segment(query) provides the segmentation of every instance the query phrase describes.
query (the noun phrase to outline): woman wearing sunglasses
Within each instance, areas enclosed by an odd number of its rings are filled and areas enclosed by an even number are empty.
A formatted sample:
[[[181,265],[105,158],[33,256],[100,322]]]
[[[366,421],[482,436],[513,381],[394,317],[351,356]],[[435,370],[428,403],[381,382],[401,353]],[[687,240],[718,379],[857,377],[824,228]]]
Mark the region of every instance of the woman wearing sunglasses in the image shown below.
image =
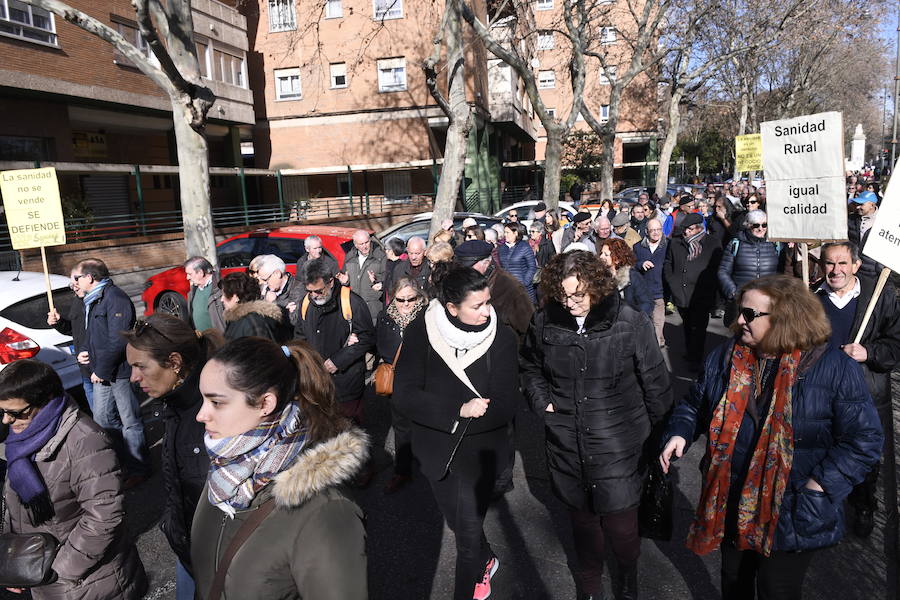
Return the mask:
[[[204,426],[195,420],[202,403],[199,387],[200,372],[207,359],[225,340],[220,332],[210,329],[203,333],[197,332],[182,320],[167,314],[157,312],[144,320],[138,320],[132,330],[121,335],[127,340],[126,357],[132,370],[130,380],[151,398],[162,402],[165,427],[162,450],[162,471],[166,494],[165,511],[159,525],[176,557],[176,600],[190,600],[195,596],[190,560],[190,533],[193,516],[208,474],[209,460],[203,442]]]
[[[769,242],[767,238],[768,228],[768,221],[766,213],[760,210],[751,210],[745,217],[742,230],[726,245],[718,270],[718,278],[723,296],[728,301],[724,317],[724,325],[729,326],[737,316],[737,306],[735,300],[738,290],[745,284],[755,279],[784,271],[784,249],[780,243]]]
[[[31,597],[37,600],[138,600],[147,589],[146,575],[136,550],[125,530],[122,475],[116,455],[107,436],[64,392],[60,378],[50,366],[37,360],[23,359],[9,364],[0,373],[0,411],[2,422],[11,428],[5,443],[5,453],[8,466],[4,494],[6,508],[5,531],[21,534],[36,532],[52,534],[60,544],[52,566],[57,578],[53,584],[30,588]]]
[[[414,279],[402,278],[396,282],[391,293],[392,300],[378,318],[376,326],[376,338],[377,352],[382,362],[392,364],[400,348],[407,326],[423,313],[428,304],[428,298]],[[412,473],[412,456],[409,419],[394,409],[392,403],[392,426],[394,433],[394,475],[385,488],[385,493],[394,493],[410,481]]]
[[[707,356],[702,372],[686,397],[676,407],[667,425],[660,462],[665,471],[702,434],[708,435],[707,452],[701,464],[705,475],[700,500],[687,540],[688,547],[700,555],[721,548],[722,599],[800,600],[805,573],[817,549],[837,544],[844,532],[843,501],[879,459],[884,436],[860,367],[840,349],[828,346],[831,327],[819,300],[797,279],[783,275],[771,275],[746,283],[739,295],[739,314],[731,329],[735,336]]]

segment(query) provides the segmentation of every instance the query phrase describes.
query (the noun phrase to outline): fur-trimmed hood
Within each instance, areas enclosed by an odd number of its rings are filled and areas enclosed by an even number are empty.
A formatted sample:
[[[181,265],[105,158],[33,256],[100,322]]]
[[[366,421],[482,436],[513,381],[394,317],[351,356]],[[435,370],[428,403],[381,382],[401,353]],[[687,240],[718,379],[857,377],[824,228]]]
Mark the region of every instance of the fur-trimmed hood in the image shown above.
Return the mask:
[[[320,492],[348,481],[359,471],[368,459],[369,453],[369,436],[359,428],[353,427],[311,448],[300,455],[290,468],[277,475],[274,481],[273,495],[279,507],[295,507],[301,505]]]
[[[262,300],[257,300],[245,303],[240,303],[233,307],[224,311],[223,318],[226,323],[237,321],[246,316],[255,313],[264,317],[268,317],[281,324],[283,317],[282,309],[276,304]]]

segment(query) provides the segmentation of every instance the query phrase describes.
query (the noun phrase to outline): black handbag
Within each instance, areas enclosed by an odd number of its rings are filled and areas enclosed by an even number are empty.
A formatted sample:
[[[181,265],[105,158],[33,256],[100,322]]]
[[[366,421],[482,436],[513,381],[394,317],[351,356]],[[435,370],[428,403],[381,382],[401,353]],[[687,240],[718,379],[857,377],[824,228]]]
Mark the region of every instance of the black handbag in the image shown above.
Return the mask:
[[[663,541],[670,541],[672,537],[673,525],[673,489],[668,477],[663,471],[657,460],[651,460],[645,478],[639,507],[638,520],[640,537]]]
[[[33,532],[35,533],[0,533],[0,587],[24,588],[50,584],[57,580],[57,574],[51,569],[59,548],[59,543],[54,536],[48,533]],[[5,502],[0,496],[0,531],[2,531],[5,519]]]

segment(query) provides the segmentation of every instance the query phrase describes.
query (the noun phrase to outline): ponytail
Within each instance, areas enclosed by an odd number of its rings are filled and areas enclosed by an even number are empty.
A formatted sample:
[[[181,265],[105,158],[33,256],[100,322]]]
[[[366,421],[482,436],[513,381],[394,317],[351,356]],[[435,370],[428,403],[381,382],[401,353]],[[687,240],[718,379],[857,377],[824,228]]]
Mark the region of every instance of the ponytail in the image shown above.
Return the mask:
[[[349,427],[349,421],[340,415],[337,407],[335,387],[331,375],[324,369],[322,357],[308,343],[293,339],[285,346],[289,351],[288,359],[296,370],[298,384],[295,398],[300,407],[308,426],[308,437],[313,443],[331,438]]]

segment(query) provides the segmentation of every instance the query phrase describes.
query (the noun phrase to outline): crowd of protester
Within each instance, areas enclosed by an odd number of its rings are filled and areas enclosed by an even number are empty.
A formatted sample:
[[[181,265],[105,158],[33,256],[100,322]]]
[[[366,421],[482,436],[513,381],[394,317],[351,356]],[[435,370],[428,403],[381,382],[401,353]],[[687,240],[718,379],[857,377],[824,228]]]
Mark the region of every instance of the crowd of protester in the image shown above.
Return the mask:
[[[76,299],[68,316],[50,311],[47,323],[73,336],[92,419],[64,394],[58,376],[41,362],[23,359],[0,371],[0,410],[11,431],[6,442],[8,474],[4,495],[10,532],[49,532],[59,540],[54,582],[30,589],[34,598],[140,598],[148,586],[139,557],[124,531],[123,491],[144,483],[151,471],[135,388],[165,405],[161,468],[167,497],[161,527],[176,558],[177,598],[367,598],[364,513],[345,492],[346,486],[368,486],[374,474],[363,417],[366,389],[378,364],[390,365],[394,468],[384,493],[401,493],[418,472],[427,482],[457,545],[453,599],[487,599],[502,557],[488,544],[483,525],[490,503],[513,488],[515,412],[525,404],[544,420],[550,483],[568,513],[577,558],[571,569],[580,600],[603,598],[604,566],[609,553],[615,599],[637,599],[640,586],[638,512],[649,463],[666,471],[702,434],[707,436],[700,501],[686,543],[698,555],[721,549],[722,598],[799,599],[814,551],[841,541],[845,498],[852,509],[855,535],[871,533],[883,432],[890,424],[890,373],[900,360],[900,307],[889,283],[865,329],[860,330],[880,266],[859,255],[881,201],[877,185],[848,178],[849,242],[828,243],[810,252],[822,276],[807,288],[797,276],[798,248],[768,239],[765,187],[739,182],[663,197],[642,193],[632,205],[604,200],[595,212],[582,205],[567,223],[540,201],[529,228],[510,210],[507,222],[485,229],[469,218],[455,231],[450,220],[431,238],[375,240],[366,230],[356,231],[342,265],[311,235],[296,266],[274,255],[256,256],[246,271],[220,276],[206,259],[194,256],[183,264],[189,288],[186,320],[158,313],[141,320],[100,259],[81,260],[69,272]],[[690,393],[673,399],[667,360],[666,313],[680,316]],[[705,344],[710,318],[721,318],[733,335],[709,353]]]

